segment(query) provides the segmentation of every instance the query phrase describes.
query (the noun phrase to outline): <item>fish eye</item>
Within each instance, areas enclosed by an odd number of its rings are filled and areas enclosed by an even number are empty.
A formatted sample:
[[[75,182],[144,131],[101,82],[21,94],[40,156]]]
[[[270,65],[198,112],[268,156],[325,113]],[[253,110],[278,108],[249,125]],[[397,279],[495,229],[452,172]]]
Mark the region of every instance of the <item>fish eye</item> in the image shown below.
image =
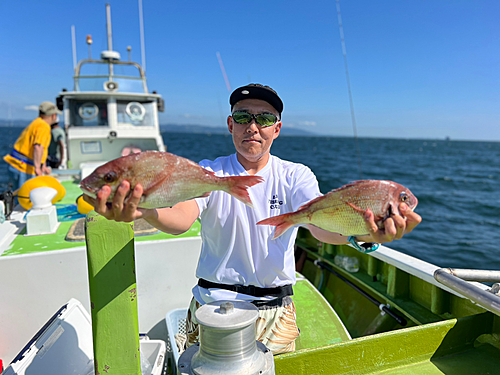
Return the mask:
[[[407,192],[402,192],[400,195],[400,199],[402,202],[406,202],[409,198],[407,194],[405,193]]]
[[[116,174],[113,172],[109,172],[103,176],[104,181],[107,183],[111,183],[115,181],[116,179]]]

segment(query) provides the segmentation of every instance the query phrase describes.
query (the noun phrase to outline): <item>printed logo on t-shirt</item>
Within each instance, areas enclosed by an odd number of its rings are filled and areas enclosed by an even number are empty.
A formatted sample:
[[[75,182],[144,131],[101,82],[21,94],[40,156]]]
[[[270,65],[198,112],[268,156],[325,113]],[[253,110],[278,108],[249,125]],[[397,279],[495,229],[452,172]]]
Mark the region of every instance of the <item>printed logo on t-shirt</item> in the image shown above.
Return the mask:
[[[280,209],[284,202],[283,200],[280,200],[278,195],[274,195],[271,197],[273,198],[268,200],[270,204],[270,209]]]

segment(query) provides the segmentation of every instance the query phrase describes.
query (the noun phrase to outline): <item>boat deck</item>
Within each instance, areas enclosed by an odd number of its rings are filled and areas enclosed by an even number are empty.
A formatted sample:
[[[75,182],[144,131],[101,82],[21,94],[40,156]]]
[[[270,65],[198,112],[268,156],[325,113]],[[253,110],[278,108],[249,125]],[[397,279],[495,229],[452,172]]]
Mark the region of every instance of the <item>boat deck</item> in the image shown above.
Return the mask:
[[[61,182],[66,190],[66,194],[63,199],[55,204],[57,210],[58,220],[60,224],[56,232],[57,233],[32,236],[26,236],[26,228],[24,224],[20,226],[18,232],[10,245],[0,256],[18,255],[48,251],[67,249],[85,246],[83,227],[83,222],[85,215],[79,214],[77,210],[76,200],[82,193],[77,182],[72,180],[68,180]],[[190,230],[183,234],[174,236],[158,231],[142,231],[146,234],[136,233],[135,240],[139,242],[144,241],[149,241],[162,240],[174,238],[191,237],[200,235],[200,224],[197,220]]]
[[[500,367],[500,360],[498,340],[494,333],[495,319],[491,313],[485,313],[464,318],[448,320],[359,338],[315,349],[299,351],[275,357],[276,373],[312,374],[416,374],[497,374]]]
[[[317,287],[338,314],[353,339],[325,345],[319,341],[316,347],[299,349],[295,352],[275,357],[276,374],[352,374],[495,374],[500,373],[500,321],[499,317],[455,293],[449,292],[430,279],[435,266],[413,259],[400,265],[390,257],[392,250],[384,249],[374,256],[360,253],[346,246],[330,249],[318,248],[317,242],[304,237],[297,244],[306,251],[306,261],[301,273]],[[313,262],[318,258],[346,279],[382,303],[389,303],[393,312],[406,318],[408,324],[403,327],[387,315],[381,315],[378,307],[342,280],[320,268]],[[360,270],[355,273],[350,273],[335,265],[334,258],[336,254],[359,257]]]
[[[312,284],[310,281],[298,275],[296,284],[294,287],[294,301],[296,308],[297,320],[297,324],[301,332],[299,337],[296,341],[296,350],[308,349],[347,341],[351,338],[347,330],[335,311],[332,308],[326,300]]]

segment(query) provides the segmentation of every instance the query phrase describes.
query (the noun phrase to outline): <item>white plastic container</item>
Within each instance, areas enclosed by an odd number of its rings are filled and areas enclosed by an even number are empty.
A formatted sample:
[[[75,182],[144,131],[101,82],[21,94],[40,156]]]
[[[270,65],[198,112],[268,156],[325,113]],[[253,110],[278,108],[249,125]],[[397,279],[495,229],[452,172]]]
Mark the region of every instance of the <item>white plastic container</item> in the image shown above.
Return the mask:
[[[91,317],[78,300],[72,299],[58,310],[21,351],[1,375],[27,375],[31,374],[42,375],[82,375],[93,374],[93,349]],[[166,345],[163,340],[140,340],[140,352],[151,366],[151,372],[142,375],[161,375],[165,359]]]
[[[355,257],[351,257],[343,255],[336,255],[334,258],[334,263],[338,266],[342,268],[351,273],[355,273],[359,271],[359,260]]]
[[[161,340],[140,340],[140,346],[141,356],[148,361],[151,366],[151,372],[147,375],[161,375],[163,368],[165,360],[166,349],[166,345],[165,341]]]

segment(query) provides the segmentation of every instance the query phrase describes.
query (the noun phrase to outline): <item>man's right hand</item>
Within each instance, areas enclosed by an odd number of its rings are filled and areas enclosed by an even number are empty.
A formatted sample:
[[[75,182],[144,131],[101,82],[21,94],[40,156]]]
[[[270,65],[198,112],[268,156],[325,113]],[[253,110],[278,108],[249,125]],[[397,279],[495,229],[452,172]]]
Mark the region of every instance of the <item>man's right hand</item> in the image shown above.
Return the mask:
[[[197,204],[194,199],[178,203],[172,207],[159,208],[148,209],[138,208],[139,201],[143,193],[143,189],[141,185],[137,184],[129,198],[126,198],[130,190],[130,183],[127,181],[123,181],[117,190],[111,204],[107,202],[111,192],[111,188],[106,185],[97,193],[97,198],[94,199],[84,194],[83,196],[85,201],[94,206],[96,212],[110,220],[130,222],[140,218],[144,219],[151,225],[164,232],[176,235],[181,234],[189,230],[194,222],[198,217],[200,212]]]
[[[103,186],[101,190],[97,194],[97,198],[95,199],[84,194],[83,196],[85,201],[94,206],[96,212],[107,218],[109,220],[114,220],[120,222],[130,222],[145,216],[145,212],[150,210],[138,208],[139,201],[143,193],[143,187],[139,184],[136,185],[131,195],[126,202],[126,197],[130,190],[130,183],[127,181],[123,181],[118,188],[113,199],[112,203],[108,203],[107,201],[111,193],[111,188],[107,185]]]

